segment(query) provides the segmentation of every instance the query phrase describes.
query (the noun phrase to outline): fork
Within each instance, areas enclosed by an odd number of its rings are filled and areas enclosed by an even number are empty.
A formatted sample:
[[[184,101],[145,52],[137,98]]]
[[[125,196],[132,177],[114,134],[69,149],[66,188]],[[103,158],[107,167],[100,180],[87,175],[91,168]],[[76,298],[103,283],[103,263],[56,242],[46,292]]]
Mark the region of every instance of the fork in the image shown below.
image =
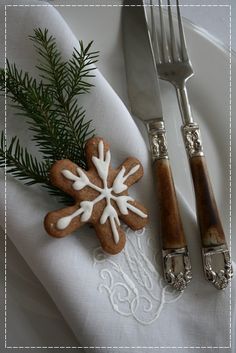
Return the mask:
[[[201,236],[203,266],[206,279],[210,282],[218,289],[222,289],[226,288],[233,274],[231,259],[222,225],[207,168],[206,161],[204,154],[199,126],[193,119],[186,86],[188,79],[194,75],[193,69],[188,54],[182,21],[180,11],[179,1],[176,0],[177,16],[177,32],[174,25],[171,1],[167,0],[168,14],[167,18],[168,26],[165,20],[162,1],[158,0],[158,4],[154,5],[151,0],[150,6],[151,20],[151,36],[158,74],[160,79],[168,81],[173,84],[176,90],[179,106],[183,122],[182,130],[184,142],[189,160],[194,187],[196,203],[197,218]],[[155,12],[155,7],[159,9],[159,14]],[[159,18],[159,28],[156,26]]]

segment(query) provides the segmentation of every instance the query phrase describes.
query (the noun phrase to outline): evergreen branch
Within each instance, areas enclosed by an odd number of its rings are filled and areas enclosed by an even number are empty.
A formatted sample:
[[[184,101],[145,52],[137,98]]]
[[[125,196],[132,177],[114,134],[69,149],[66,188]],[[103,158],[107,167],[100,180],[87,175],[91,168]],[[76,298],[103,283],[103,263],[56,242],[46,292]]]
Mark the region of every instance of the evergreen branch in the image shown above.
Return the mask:
[[[41,78],[46,80],[47,87],[55,99],[55,109],[60,117],[60,122],[63,132],[65,128],[68,137],[66,142],[71,141],[71,148],[66,150],[73,150],[73,146],[76,146],[74,152],[67,157],[75,162],[74,153],[83,149],[84,145],[81,141],[85,141],[91,136],[93,131],[89,131],[90,122],[84,123],[85,111],[81,112],[81,108],[77,106],[76,96],[83,93],[88,93],[93,85],[87,81],[88,78],[95,76],[90,73],[95,69],[94,65],[97,61],[98,52],[90,52],[92,41],[84,48],[82,40],[80,43],[80,52],[75,48],[71,58],[68,62],[64,62],[56,46],[56,42],[54,37],[48,35],[48,29],[43,31],[39,28],[34,30],[34,35],[29,37],[35,44],[36,49],[42,60],[37,67],[39,69]],[[85,164],[82,152],[82,164]],[[86,133],[81,135],[81,130]]]
[[[49,178],[49,174],[50,164],[46,162],[38,162],[36,158],[31,155],[26,148],[21,147],[19,140],[16,136],[12,138],[10,143],[8,147],[5,146],[5,139],[3,131],[1,132],[0,153],[0,167],[6,167],[6,171],[13,176],[18,179],[24,181],[26,185],[31,186],[29,185],[40,184],[48,190],[51,195],[58,197],[60,202],[64,204],[70,205],[73,203],[73,199],[68,195],[63,192],[50,184]]]
[[[48,173],[49,165],[45,162],[39,163],[36,158],[31,155],[26,148],[21,147],[19,141],[18,137],[13,137],[7,149],[5,145],[5,139],[3,131],[1,134],[0,157],[0,167],[7,166],[7,172],[18,178],[18,179],[26,181],[26,185],[41,184],[49,184]]]
[[[67,101],[70,101],[74,97],[79,94],[88,93],[93,85],[86,80],[86,79],[90,77],[95,77],[91,73],[95,68],[93,65],[97,62],[98,52],[89,52],[93,42],[90,42],[85,49],[81,40],[80,42],[80,53],[75,47],[71,59],[68,64],[68,79],[70,82],[69,89],[67,89],[67,95],[68,93]]]
[[[49,194],[55,197],[57,197],[58,201],[64,205],[72,206],[75,202],[73,198],[69,195],[65,193],[59,189],[50,184],[51,185],[44,184],[43,187],[44,188],[49,192]]]
[[[29,37],[34,43],[37,52],[41,58],[37,67],[39,69],[41,78],[45,79],[47,84],[55,96],[58,102],[63,109],[68,109],[68,105],[76,95],[89,92],[90,88],[94,85],[85,80],[89,77],[94,77],[91,73],[95,69],[94,64],[97,62],[98,52],[90,52],[91,47],[93,42],[91,42],[84,48],[82,40],[79,42],[80,46],[79,52],[75,47],[71,59],[67,62],[63,60],[59,51],[57,48],[55,37],[48,35],[48,31],[46,28],[43,32],[40,28],[34,29],[34,35]]]
[[[55,95],[56,99],[60,101],[64,104],[64,99],[63,92],[67,82],[66,71],[66,62],[62,60],[61,54],[57,48],[56,41],[54,37],[48,35],[48,30],[46,29],[43,31],[39,28],[34,29],[34,35],[28,37],[33,41],[37,53],[38,53],[41,58],[37,67],[40,72],[40,76],[44,79],[46,84],[50,87],[51,92]]]
[[[64,133],[57,121],[55,114],[56,113],[50,109],[53,103],[52,98],[47,88],[41,81],[38,85],[36,80],[31,78],[28,74],[18,70],[15,65],[10,65],[8,61],[7,62],[6,82],[7,96],[11,99],[12,105],[19,111],[15,114],[22,116],[26,116],[30,128],[34,133],[34,138],[39,149],[44,155],[46,159],[55,160],[59,158],[62,153],[60,141],[63,137]]]
[[[0,92],[4,92],[5,90],[5,70],[2,68],[0,68]],[[3,93],[0,94],[3,95]]]
[[[16,109],[16,115],[26,117],[29,128],[33,133],[33,140],[41,153],[43,159],[41,163],[29,153],[27,149],[20,146],[20,140],[15,136],[10,143],[6,148],[3,132],[1,135],[0,152],[0,167],[7,165],[7,171],[20,180],[24,180],[27,185],[40,184],[47,188],[50,193],[59,197],[63,203],[71,204],[71,198],[50,184],[48,173],[50,166],[54,161],[67,158],[85,168],[86,164],[84,152],[84,145],[93,132],[90,126],[92,121],[85,121],[85,110],[77,104],[78,95],[89,92],[92,86],[88,79],[94,76],[92,72],[95,68],[94,65],[97,60],[98,52],[91,52],[92,41],[85,49],[81,41],[79,50],[74,49],[71,60],[64,61],[57,47],[55,38],[49,35],[47,28],[43,31],[39,28],[34,30],[34,35],[30,36],[40,57],[40,61],[37,67],[40,72],[40,81],[33,78],[26,72],[17,69],[16,64],[10,64],[7,59],[7,70],[0,69],[0,90],[3,95],[5,91],[12,104]]]

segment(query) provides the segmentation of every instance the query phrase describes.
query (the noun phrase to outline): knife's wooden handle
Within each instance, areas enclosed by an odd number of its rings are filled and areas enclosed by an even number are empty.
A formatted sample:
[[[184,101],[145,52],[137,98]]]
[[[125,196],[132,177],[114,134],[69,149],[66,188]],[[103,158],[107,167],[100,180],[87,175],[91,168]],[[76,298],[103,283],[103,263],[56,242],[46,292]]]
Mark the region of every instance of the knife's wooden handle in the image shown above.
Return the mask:
[[[190,158],[190,164],[195,193],[198,222],[200,230],[202,242],[202,247],[212,247],[224,244],[226,243],[225,236],[216,203],[207,168],[206,161],[204,156],[194,156]]]
[[[183,228],[179,210],[178,205],[170,164],[169,159],[157,159],[154,163],[154,174],[156,182],[158,201],[159,201],[160,215],[161,228],[162,244],[162,249],[178,249],[182,248],[186,246],[186,242]]]

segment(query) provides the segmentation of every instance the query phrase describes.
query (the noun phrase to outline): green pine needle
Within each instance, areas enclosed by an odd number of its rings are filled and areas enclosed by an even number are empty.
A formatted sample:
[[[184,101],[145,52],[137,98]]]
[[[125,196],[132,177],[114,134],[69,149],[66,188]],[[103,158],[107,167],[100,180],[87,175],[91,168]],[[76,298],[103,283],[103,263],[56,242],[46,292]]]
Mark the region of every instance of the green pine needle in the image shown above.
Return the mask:
[[[92,136],[91,121],[86,121],[86,112],[78,103],[78,99],[81,94],[88,93],[93,85],[88,81],[93,77],[94,65],[97,61],[98,52],[91,52],[92,41],[85,48],[82,41],[78,51],[75,47],[70,60],[64,61],[57,47],[55,38],[49,34],[47,29],[42,30],[38,27],[30,37],[40,58],[37,67],[39,71],[40,80],[31,77],[28,73],[18,69],[15,64],[10,64],[7,59],[7,70],[0,69],[0,89],[2,93],[6,92],[12,106],[16,107],[16,114],[20,119],[25,118],[33,135],[33,140],[42,156],[42,161],[38,162],[25,148],[21,147],[18,137],[12,137],[9,145],[5,147],[5,140],[3,131],[1,135],[0,152],[0,167],[7,166],[7,171],[17,178],[24,181],[26,185],[40,184],[47,188],[51,194],[59,196],[64,203],[72,202],[65,194],[51,185],[48,176],[49,169],[55,160],[68,159],[86,169],[86,162],[84,152],[84,146],[87,140]]]
[[[6,162],[9,173],[21,180],[24,180],[27,185],[32,185],[38,183],[45,184],[49,184],[48,175],[49,165],[45,162],[39,163],[36,158],[31,155],[26,148],[21,148],[19,140],[15,135],[8,146],[4,152],[5,146],[5,140],[3,132],[1,134],[0,157],[0,167],[4,167]]]

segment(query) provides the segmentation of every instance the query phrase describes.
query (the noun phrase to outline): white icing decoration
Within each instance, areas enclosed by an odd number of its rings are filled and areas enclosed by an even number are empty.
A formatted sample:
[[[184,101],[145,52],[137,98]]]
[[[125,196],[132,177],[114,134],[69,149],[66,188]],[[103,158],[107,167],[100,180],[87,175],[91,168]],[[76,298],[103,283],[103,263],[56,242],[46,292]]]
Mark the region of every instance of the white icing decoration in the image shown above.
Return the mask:
[[[128,204],[127,208],[133,212],[134,213],[135,213],[142,218],[147,218],[147,215],[143,212],[134,206],[128,203],[127,206]]]
[[[127,189],[127,185],[123,183],[128,179],[128,177],[134,174],[140,167],[139,163],[138,165],[134,166],[126,175],[125,177],[124,175],[126,170],[124,166],[122,167],[120,171],[117,175],[113,183],[113,191],[118,194],[126,190]]]
[[[62,170],[62,172],[61,172],[64,177],[74,182],[72,185],[73,189],[78,190],[80,190],[84,188],[89,182],[89,180],[86,174],[79,168],[77,168],[77,172],[79,175],[79,177],[73,174],[71,171],[67,170]]]
[[[100,223],[102,224],[106,224],[105,223],[109,217],[110,218],[116,219],[117,223],[120,224],[119,221],[119,219],[116,211],[114,207],[110,204],[108,204],[104,209],[104,210],[100,219]]]
[[[98,174],[102,180],[104,180],[108,178],[109,169],[111,157],[111,155],[109,149],[106,153],[105,160],[104,157],[104,145],[102,141],[100,141],[98,147],[99,156],[98,158],[94,156],[92,157],[92,161],[95,166],[97,170]]]
[[[84,211],[81,217],[81,221],[83,222],[87,222],[90,218],[93,210],[93,203],[90,201],[83,201],[80,203],[80,207],[83,208]]]
[[[128,204],[128,201],[133,201],[133,198],[129,196],[119,196],[121,197],[117,198],[116,202],[118,207],[120,211],[123,215],[127,215],[128,213],[128,206],[131,204]]]
[[[88,222],[92,214],[94,205],[103,199],[106,199],[106,206],[104,209],[100,219],[100,224],[105,224],[108,219],[109,219],[114,240],[116,244],[119,242],[119,234],[117,226],[120,226],[119,218],[116,209],[111,205],[111,200],[115,201],[122,215],[128,215],[129,210],[134,213],[143,218],[147,218],[147,215],[135,206],[129,203],[129,201],[134,201],[132,197],[124,195],[118,196],[116,195],[127,189],[127,185],[124,184],[128,177],[132,175],[140,168],[139,164],[136,165],[125,175],[126,170],[124,166],[120,170],[115,179],[111,188],[108,188],[107,182],[109,171],[111,156],[110,151],[107,151],[104,157],[104,144],[101,140],[98,145],[98,157],[92,156],[92,162],[96,168],[97,172],[103,183],[103,188],[99,187],[91,182],[86,174],[78,167],[76,171],[78,175],[73,174],[71,171],[65,169],[61,171],[62,175],[67,179],[73,181],[72,188],[79,191],[80,190],[87,186],[99,192],[99,195],[93,200],[80,202],[80,208],[71,214],[58,220],[57,224],[57,228],[61,230],[67,228],[72,220],[76,217],[81,215],[81,222]]]
[[[61,230],[62,230],[68,227],[73,218],[74,218],[80,215],[83,211],[83,209],[81,208],[79,209],[70,215],[68,216],[62,217],[62,218],[58,220],[57,224],[57,228]]]
[[[112,230],[114,240],[117,245],[119,242],[119,232],[118,232],[116,224],[116,220],[118,220],[119,223],[117,224],[120,225],[120,223],[118,217],[117,218],[113,217],[109,217]]]

